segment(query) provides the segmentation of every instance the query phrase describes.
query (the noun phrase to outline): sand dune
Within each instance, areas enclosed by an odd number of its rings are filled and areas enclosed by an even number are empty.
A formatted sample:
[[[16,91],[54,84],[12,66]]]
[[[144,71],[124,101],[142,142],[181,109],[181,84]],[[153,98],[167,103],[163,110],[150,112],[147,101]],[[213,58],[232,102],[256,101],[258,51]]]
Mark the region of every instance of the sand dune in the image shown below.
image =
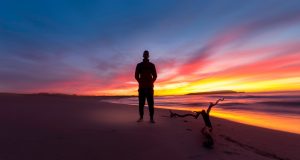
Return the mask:
[[[216,118],[212,118],[212,122],[214,126],[214,133],[215,145],[213,149],[207,149],[202,146],[203,140],[201,133],[201,129],[203,125],[202,119],[182,118],[169,119],[167,110],[156,110],[155,117],[157,123],[153,124],[149,123],[147,113],[144,122],[136,123],[138,116],[137,107],[100,102],[101,97],[89,97],[54,95],[31,95],[1,94],[0,99],[1,104],[0,111],[0,121],[1,125],[0,140],[0,160],[85,160],[128,159],[132,160],[149,159],[170,159],[174,160],[191,159],[209,159],[238,160],[242,159],[257,160],[268,160],[272,159],[279,160],[295,160],[300,159],[300,154],[298,151],[300,147],[300,135],[270,130],[236,123]]]

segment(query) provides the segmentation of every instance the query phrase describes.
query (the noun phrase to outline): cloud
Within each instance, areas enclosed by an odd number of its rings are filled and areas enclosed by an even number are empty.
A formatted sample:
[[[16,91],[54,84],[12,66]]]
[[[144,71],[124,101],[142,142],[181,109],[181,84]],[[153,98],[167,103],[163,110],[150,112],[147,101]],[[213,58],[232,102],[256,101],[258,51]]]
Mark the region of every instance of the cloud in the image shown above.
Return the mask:
[[[169,90],[174,90],[179,87],[182,91],[187,87],[208,79],[218,79],[219,84],[227,84],[222,82],[222,78],[245,79],[239,83],[245,83],[251,80],[257,81],[275,78],[286,78],[299,76],[298,72],[299,66],[299,50],[298,46],[300,39],[296,37],[300,32],[289,28],[299,26],[300,16],[300,4],[295,1],[289,3],[279,2],[268,11],[271,2],[262,3],[258,1],[244,2],[216,2],[207,2],[201,1],[201,6],[195,3],[171,3],[171,1],[157,2],[137,2],[130,5],[121,1],[118,3],[104,2],[84,4],[80,2],[70,4],[64,1],[55,1],[46,5],[38,3],[26,6],[9,4],[6,8],[0,7],[0,56],[0,91],[21,92],[57,92],[82,94],[97,93],[123,93],[134,92],[137,87],[134,77],[135,66],[140,61],[142,49],[146,48],[154,52],[152,61],[156,64],[158,73],[157,86],[162,89]],[[266,33],[275,33],[265,37],[261,36]]]

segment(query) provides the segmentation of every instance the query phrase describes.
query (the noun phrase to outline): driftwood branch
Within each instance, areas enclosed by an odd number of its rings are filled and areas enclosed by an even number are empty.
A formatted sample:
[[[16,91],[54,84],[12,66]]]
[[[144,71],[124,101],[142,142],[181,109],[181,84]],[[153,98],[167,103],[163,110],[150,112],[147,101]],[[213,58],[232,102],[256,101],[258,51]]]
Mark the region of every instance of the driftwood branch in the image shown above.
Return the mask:
[[[201,111],[192,111],[196,114],[187,113],[189,114],[178,114],[171,111],[173,110],[169,110],[170,116],[170,118],[181,117],[186,117],[190,116],[195,118],[196,119],[198,118],[201,113]],[[215,103],[210,102],[207,110],[206,113],[209,114],[212,107],[217,105],[219,102],[224,100],[224,98],[220,98],[222,99],[218,99]]]
[[[169,109],[170,114],[170,118],[181,117],[186,117],[190,116],[195,118],[196,119],[197,119],[201,112],[194,112],[197,114],[193,115],[195,114],[185,114],[181,115],[173,112],[170,110]]]
[[[218,99],[215,103],[210,102],[208,107],[206,111],[205,110],[194,112],[196,114],[179,114],[175,113],[170,110],[169,109],[170,114],[170,118],[181,117],[186,117],[190,116],[195,118],[196,119],[198,118],[200,114],[201,114],[205,123],[205,127],[203,127],[201,131],[205,138],[205,141],[203,143],[204,147],[208,148],[212,148],[214,144],[214,142],[211,132],[212,134],[212,126],[210,121],[209,114],[211,110],[211,108],[219,103],[219,102],[224,100],[224,98],[220,98],[222,99]]]

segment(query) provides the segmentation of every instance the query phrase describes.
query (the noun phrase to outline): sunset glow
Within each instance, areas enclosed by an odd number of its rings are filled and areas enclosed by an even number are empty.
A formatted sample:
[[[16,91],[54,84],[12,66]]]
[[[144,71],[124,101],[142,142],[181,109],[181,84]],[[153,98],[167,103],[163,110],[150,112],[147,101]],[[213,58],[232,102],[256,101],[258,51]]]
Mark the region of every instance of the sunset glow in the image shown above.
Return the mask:
[[[198,1],[193,3],[165,1],[157,3],[143,2],[129,4],[125,2],[114,3],[106,2],[91,2],[83,5],[79,3],[71,5],[67,2],[55,1],[49,4],[39,3],[14,4],[8,1],[0,6],[1,15],[0,42],[1,59],[0,68],[0,92],[34,93],[39,92],[60,93],[86,95],[137,95],[138,85],[134,78],[135,65],[142,60],[142,52],[146,49],[150,51],[150,60],[155,64],[158,71],[158,78],[155,84],[155,95],[180,95],[195,92],[200,92],[220,90],[231,90],[249,92],[300,90],[300,1],[256,1],[248,2],[237,1],[211,2]]]
[[[229,120],[239,123],[255,126],[257,126],[270,129],[293,133],[300,134],[300,127],[294,125],[300,123],[300,119],[297,115],[291,116],[292,115],[277,114],[273,114],[261,112],[238,110],[232,111],[234,110],[229,110],[216,107],[211,113],[212,116]],[[190,112],[196,111],[200,111],[206,108],[192,107],[175,107],[157,106],[157,108],[161,108],[166,109],[173,110],[192,111]],[[201,116],[200,119],[201,121]]]

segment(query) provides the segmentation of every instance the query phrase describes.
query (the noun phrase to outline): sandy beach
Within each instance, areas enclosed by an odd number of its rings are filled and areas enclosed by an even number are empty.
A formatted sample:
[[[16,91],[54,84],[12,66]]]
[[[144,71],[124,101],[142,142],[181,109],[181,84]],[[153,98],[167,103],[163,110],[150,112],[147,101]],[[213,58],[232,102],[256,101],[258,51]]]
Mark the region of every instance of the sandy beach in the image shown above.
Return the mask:
[[[197,119],[189,118],[170,118],[168,110],[156,109],[155,114],[156,124],[149,123],[149,118],[148,111],[145,110],[145,120],[140,123],[135,122],[138,118],[137,107],[111,103],[101,102],[102,97],[90,97],[55,95],[34,95],[0,94],[0,100],[1,104],[0,111],[0,121],[1,125],[0,140],[0,160],[91,160],[128,159],[132,160],[169,159],[173,160],[194,159],[238,160],[242,159],[249,160],[296,160],[300,159],[300,135],[288,133],[241,124],[213,117],[211,118],[214,128],[213,135],[215,142],[214,149],[208,149],[202,146],[204,138],[201,133],[201,129],[204,125],[202,118]]]

